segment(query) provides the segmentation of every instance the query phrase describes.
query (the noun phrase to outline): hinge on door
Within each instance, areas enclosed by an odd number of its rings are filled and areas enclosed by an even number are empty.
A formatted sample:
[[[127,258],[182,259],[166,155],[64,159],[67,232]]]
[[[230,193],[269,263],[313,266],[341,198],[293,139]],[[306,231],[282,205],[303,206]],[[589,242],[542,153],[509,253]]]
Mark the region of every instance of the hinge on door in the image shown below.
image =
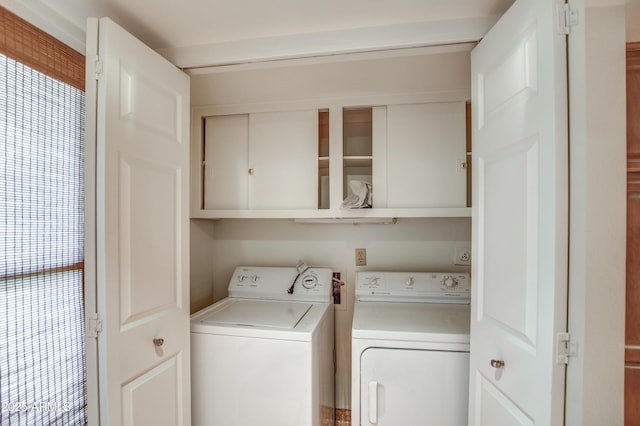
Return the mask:
[[[99,317],[97,313],[94,313],[89,316],[89,320],[87,333],[87,337],[97,338],[100,332],[102,332],[102,321]]]
[[[578,11],[570,9],[569,4],[565,3],[558,7],[558,30],[560,34],[568,35],[572,26],[578,25]]]
[[[577,342],[571,341],[569,333],[565,332],[561,332],[556,334],[556,363],[561,364],[569,364],[569,357],[577,357]]]
[[[98,57],[96,57],[95,64],[95,70],[96,80],[98,80],[100,75],[101,74],[102,74],[104,70],[104,66],[102,61],[100,61]]]

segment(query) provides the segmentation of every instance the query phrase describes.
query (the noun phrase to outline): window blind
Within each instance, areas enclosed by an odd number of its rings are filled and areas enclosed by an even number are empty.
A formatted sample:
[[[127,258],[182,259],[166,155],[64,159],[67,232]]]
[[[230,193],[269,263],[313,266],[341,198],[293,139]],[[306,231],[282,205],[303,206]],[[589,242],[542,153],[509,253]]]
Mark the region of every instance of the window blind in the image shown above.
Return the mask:
[[[77,88],[48,76],[0,53],[0,381],[0,425],[67,425],[86,424],[86,397],[83,302],[84,120],[84,93]]]
[[[5,8],[0,7],[0,51],[7,56],[56,79],[64,82],[84,91],[85,83],[85,59],[83,55],[36,27],[12,13]]]

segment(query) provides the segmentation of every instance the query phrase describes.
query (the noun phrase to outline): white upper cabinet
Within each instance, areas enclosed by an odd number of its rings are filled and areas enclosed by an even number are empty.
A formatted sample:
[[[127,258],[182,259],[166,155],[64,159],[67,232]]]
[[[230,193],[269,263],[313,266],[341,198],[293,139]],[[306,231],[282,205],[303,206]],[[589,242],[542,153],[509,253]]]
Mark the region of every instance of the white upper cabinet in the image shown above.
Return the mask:
[[[471,210],[467,207],[466,134],[466,116],[465,101],[397,104],[353,107],[340,105],[323,108],[196,117],[193,123],[200,123],[199,136],[194,137],[194,169],[199,172],[193,175],[194,217],[227,218],[303,218],[406,217],[444,217],[469,216]]]
[[[471,96],[470,76],[470,51],[474,44],[425,48],[410,52],[371,55],[318,63],[297,62],[273,64],[267,67],[242,67],[236,70],[195,73],[192,77],[192,110],[191,217],[196,218],[257,218],[336,219],[438,217],[470,217],[468,190],[469,167],[465,168],[469,153],[466,105]],[[366,208],[343,208],[344,200],[356,192],[362,194],[363,189],[371,188]]]
[[[466,207],[466,121],[465,102],[439,103],[400,105],[390,105],[386,109],[386,188],[374,189],[376,195],[380,197],[379,203],[374,201],[375,207],[404,208],[416,208],[435,207],[439,208]]]
[[[275,112],[211,116],[204,120],[203,172],[202,189],[204,210],[236,210],[313,209],[317,208],[318,173],[317,168],[318,114],[317,110]],[[247,212],[220,213],[225,216],[242,216]]]

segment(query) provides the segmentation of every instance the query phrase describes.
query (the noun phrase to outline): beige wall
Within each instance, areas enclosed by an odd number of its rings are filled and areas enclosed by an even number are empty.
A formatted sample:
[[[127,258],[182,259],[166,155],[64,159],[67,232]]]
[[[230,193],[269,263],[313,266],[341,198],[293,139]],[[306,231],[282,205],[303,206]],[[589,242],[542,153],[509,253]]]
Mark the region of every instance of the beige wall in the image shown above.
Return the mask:
[[[221,69],[209,74],[192,74],[191,79],[191,106],[221,106],[248,105],[317,100],[354,99],[376,95],[385,96],[403,94],[429,93],[456,90],[470,91],[470,44],[458,48],[450,47],[445,50],[455,50],[448,53],[440,48],[403,50],[401,56],[377,58],[380,54],[356,55],[356,60],[345,61],[343,57],[333,59],[340,62],[326,62],[329,58],[323,58],[322,62],[309,64],[306,60],[285,61],[277,67],[266,63],[257,68],[233,67]],[[430,52],[443,52],[438,54]]]
[[[569,333],[578,346],[577,356],[571,359],[567,370],[566,425],[622,425],[624,397],[624,350],[626,197],[625,44],[625,13],[623,5],[581,7],[581,0],[572,6],[577,7],[580,13],[579,24],[571,30],[569,43],[570,97],[570,141],[571,183],[569,309]]]
[[[625,20],[626,24],[626,42],[640,42],[640,0],[629,0],[625,6],[625,12],[626,16]]]

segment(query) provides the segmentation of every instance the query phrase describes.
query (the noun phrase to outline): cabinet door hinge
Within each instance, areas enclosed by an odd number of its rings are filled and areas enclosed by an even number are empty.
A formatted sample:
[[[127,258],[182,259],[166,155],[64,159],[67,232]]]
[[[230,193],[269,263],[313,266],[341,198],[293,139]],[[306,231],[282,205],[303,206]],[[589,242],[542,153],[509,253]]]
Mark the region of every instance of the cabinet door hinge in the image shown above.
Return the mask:
[[[578,25],[578,10],[573,10],[568,6],[570,5],[566,3],[561,5],[557,7],[558,23],[558,33],[567,35],[570,34],[570,30],[572,26]]]
[[[569,364],[569,358],[577,356],[578,347],[577,342],[570,340],[570,334],[566,332],[562,332],[556,334],[556,363],[561,364]]]
[[[95,65],[95,74],[96,80],[99,80],[99,76],[103,73],[104,69],[104,65],[102,61],[97,57],[96,56]]]
[[[102,331],[102,321],[99,317],[97,313],[94,313],[89,316],[88,328],[87,333],[87,337],[97,338]]]

